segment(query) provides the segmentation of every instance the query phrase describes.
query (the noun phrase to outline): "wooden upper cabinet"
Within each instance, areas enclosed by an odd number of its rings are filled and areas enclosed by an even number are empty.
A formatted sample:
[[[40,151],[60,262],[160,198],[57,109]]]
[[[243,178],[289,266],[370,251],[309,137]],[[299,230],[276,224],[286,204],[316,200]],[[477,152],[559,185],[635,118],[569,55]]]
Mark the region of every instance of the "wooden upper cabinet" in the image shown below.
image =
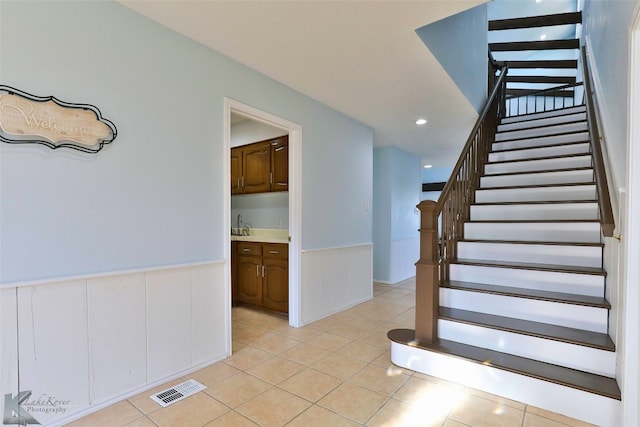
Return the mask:
[[[242,181],[243,177],[242,158],[242,148],[232,148],[231,151],[231,194],[233,195],[242,193]]]
[[[271,191],[288,191],[288,136],[284,136],[270,142],[271,146]]]
[[[242,194],[261,193],[275,191],[288,191],[288,135],[277,138],[263,141],[231,149],[231,195]]]
[[[243,183],[243,193],[258,193],[270,191],[270,167],[271,163],[270,158],[271,153],[270,144],[266,143],[253,144],[243,147],[242,157],[244,182]]]

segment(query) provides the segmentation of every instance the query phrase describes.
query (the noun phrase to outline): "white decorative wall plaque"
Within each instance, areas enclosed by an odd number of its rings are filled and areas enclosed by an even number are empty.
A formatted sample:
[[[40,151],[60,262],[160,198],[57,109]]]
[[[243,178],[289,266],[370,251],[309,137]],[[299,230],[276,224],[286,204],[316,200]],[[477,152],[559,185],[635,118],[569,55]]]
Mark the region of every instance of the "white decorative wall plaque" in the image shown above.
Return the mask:
[[[44,97],[35,96],[8,86],[0,85],[0,140],[7,143],[18,144],[35,143],[45,145],[53,149],[64,147],[90,153],[96,153],[116,138],[117,132],[115,125],[110,121],[102,117],[100,110],[93,105],[64,102],[52,96]]]

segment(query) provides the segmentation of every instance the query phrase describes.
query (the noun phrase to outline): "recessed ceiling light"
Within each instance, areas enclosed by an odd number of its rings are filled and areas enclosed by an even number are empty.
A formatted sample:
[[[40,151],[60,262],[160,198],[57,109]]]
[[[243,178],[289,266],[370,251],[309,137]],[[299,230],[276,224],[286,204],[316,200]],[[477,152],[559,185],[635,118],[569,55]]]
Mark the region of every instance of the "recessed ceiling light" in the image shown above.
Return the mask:
[[[427,164],[423,166],[425,167],[423,168],[428,168],[426,169],[431,168],[432,168],[432,165],[431,164]]]
[[[427,120],[423,118],[421,118],[415,121],[417,122],[414,122],[418,125],[423,125],[427,123]]]

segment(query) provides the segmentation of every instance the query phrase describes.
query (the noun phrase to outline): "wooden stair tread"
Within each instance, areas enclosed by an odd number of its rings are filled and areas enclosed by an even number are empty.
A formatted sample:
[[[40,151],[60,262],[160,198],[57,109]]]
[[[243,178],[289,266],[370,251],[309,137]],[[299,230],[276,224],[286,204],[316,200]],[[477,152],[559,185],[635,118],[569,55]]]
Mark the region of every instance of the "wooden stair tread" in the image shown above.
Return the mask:
[[[492,144],[508,142],[512,142],[526,140],[538,140],[546,138],[564,136],[575,134],[587,133],[588,129],[583,130],[565,132],[561,132],[550,134],[535,136],[521,137],[517,138],[513,138],[498,140],[493,140]]]
[[[525,205],[560,205],[564,204],[597,203],[597,200],[544,200],[542,201],[524,201],[502,202],[497,202],[475,203],[471,204],[471,206],[502,206]],[[520,188],[518,187],[509,187],[512,188]]]
[[[621,401],[621,393],[616,381],[612,378],[580,371],[530,359],[446,340],[440,340],[432,344],[415,342],[415,331],[411,329],[395,329],[388,332],[387,337],[396,343],[414,346],[426,350],[466,359],[483,365],[542,380],[596,394]]]
[[[469,324],[486,327],[499,330],[563,342],[609,351],[615,351],[615,346],[610,337],[606,334],[579,329],[566,327],[514,318],[445,307],[440,306],[439,309],[439,318]]]
[[[562,25],[570,25],[582,23],[582,15],[580,11],[576,12],[572,12],[534,16],[495,20],[490,20],[488,23],[488,31],[494,31],[538,27],[542,27]]]
[[[508,186],[498,186],[489,188],[485,187],[481,187],[477,190],[513,189],[514,188],[521,189],[529,187],[530,188],[539,188],[562,187],[589,186],[595,185],[595,182],[578,182],[576,183],[562,183],[540,184],[531,184],[533,185],[528,184],[524,185]]]
[[[537,174],[554,173],[559,172],[580,171],[584,171],[589,170],[593,171],[593,167],[581,167],[577,168],[573,168],[553,169],[534,171],[512,172],[499,173],[495,174],[485,175],[486,176],[496,177],[503,176],[518,175]]]
[[[486,165],[491,165],[507,163],[514,163],[531,161],[546,160],[562,158],[582,157],[587,156],[591,157],[591,153],[579,153],[575,154],[571,154],[559,155],[551,156],[539,157],[532,159],[522,159],[504,160],[487,162]],[[492,174],[486,174],[486,177]]]
[[[560,132],[551,134],[535,136],[505,139],[492,141],[492,145],[495,144],[510,142],[515,142],[525,140],[529,140],[538,141],[543,140],[549,138],[573,135],[581,136],[580,134],[588,133],[588,129],[583,130],[563,132]],[[574,142],[582,142],[586,140],[580,139]],[[587,135],[586,137],[588,142],[589,135]],[[551,145],[549,144],[541,144],[544,145]],[[534,146],[530,148],[534,148]]]
[[[524,131],[526,130],[541,129],[557,127],[574,124],[583,123],[587,123],[587,119],[579,119],[581,120],[567,121],[569,122],[556,123],[539,126],[533,126],[526,128],[506,130],[496,132],[496,136],[501,134],[508,133]],[[584,132],[583,130],[578,132]],[[573,133],[578,133],[577,131]]]
[[[566,142],[555,144],[549,144],[541,145],[530,147],[522,147],[512,148],[500,150],[493,150],[489,153],[491,154],[505,153],[520,152],[526,150],[541,149],[559,147],[565,147],[575,145],[581,145],[589,142],[588,138],[582,141],[576,141]],[[533,129],[531,128],[525,128],[528,129]]]
[[[537,94],[542,92],[545,93],[537,96],[557,97],[574,98],[574,89],[565,89],[553,90],[545,89],[544,91],[537,89],[527,89],[507,88],[506,93],[507,99],[515,98]]]
[[[450,281],[441,283],[439,287],[475,292],[516,297],[569,304],[609,309],[611,308],[610,303],[603,297],[597,297],[585,295],[546,291],[532,289],[502,286],[460,281]]]
[[[530,50],[547,50],[570,49],[577,49],[580,47],[579,43],[579,39],[560,39],[558,40],[550,40],[528,41],[505,42],[489,43],[489,49],[493,52],[517,51]]]
[[[507,65],[511,69],[577,69],[577,60],[516,60],[514,61],[508,60],[496,61],[499,66]]]
[[[576,76],[545,76],[523,75],[514,75],[512,76],[507,76],[506,79],[507,83],[526,83],[549,84],[570,85],[576,83]]]
[[[510,268],[528,270],[546,271],[553,272],[565,273],[586,274],[591,275],[606,276],[606,271],[602,268],[578,266],[532,263],[501,261],[470,259],[457,259],[451,262],[453,264],[505,268]]]
[[[565,245],[572,246],[581,246],[600,247],[604,247],[604,243],[574,242],[562,242],[540,241],[533,241],[507,240],[494,240],[472,239],[459,239],[458,242],[466,242],[489,243],[518,244],[529,245],[546,245],[565,246]]]
[[[538,223],[542,224],[555,223],[559,224],[580,223],[589,223],[600,224],[600,221],[596,219],[545,219],[547,220],[540,219],[532,220],[468,220],[464,223],[473,223],[478,224],[485,223],[489,224],[510,223]]]

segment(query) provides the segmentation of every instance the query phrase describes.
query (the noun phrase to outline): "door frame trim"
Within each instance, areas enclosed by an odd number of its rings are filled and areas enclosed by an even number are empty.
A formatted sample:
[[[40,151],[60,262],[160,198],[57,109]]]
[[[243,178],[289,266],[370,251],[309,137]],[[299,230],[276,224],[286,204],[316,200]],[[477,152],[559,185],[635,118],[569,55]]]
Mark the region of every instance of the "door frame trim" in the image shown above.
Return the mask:
[[[224,150],[225,155],[224,186],[224,224],[226,272],[225,277],[225,286],[229,293],[227,300],[228,309],[229,341],[229,349],[231,354],[231,287],[230,254],[231,240],[229,231],[231,227],[230,211],[231,207],[230,173],[231,133],[230,117],[232,112],[246,116],[253,120],[288,131],[289,135],[289,183],[288,187],[289,199],[288,215],[289,219],[289,324],[294,327],[302,326],[301,299],[302,208],[302,126],[283,118],[227,97],[224,97]]]
[[[640,253],[640,242],[638,238],[640,226],[640,124],[634,119],[640,112],[640,80],[636,77],[640,71],[640,7],[636,7],[635,14],[630,26],[629,69],[629,111],[627,117],[629,129],[627,151],[627,172],[628,176],[626,193],[627,201],[625,208],[626,222],[626,230],[622,230],[623,251],[625,255],[624,266],[625,293],[622,297],[624,306],[624,324],[622,354],[623,375],[622,390],[622,425],[637,425],[640,420],[640,413],[637,403],[640,396],[640,388],[638,382],[640,375],[640,330],[638,326],[640,318],[637,308],[640,303],[640,292],[638,285],[640,278],[640,267],[636,261],[637,254]]]

